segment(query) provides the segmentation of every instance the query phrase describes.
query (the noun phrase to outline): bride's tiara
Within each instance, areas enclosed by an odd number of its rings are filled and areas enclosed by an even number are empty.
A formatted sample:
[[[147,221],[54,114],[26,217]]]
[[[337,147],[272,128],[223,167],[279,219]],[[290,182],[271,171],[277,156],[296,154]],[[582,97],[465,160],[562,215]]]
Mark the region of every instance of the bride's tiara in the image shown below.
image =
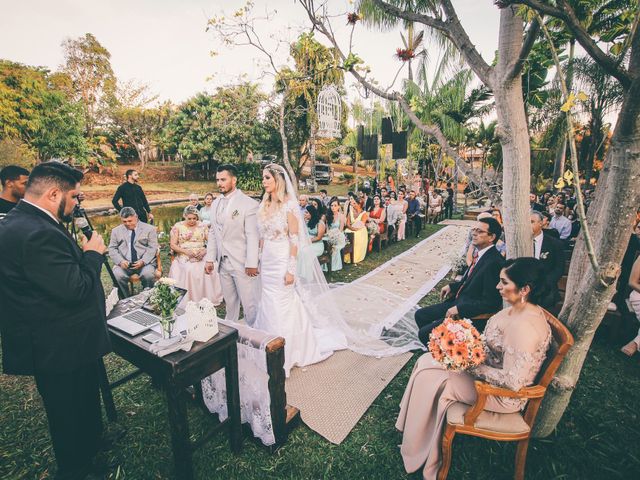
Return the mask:
[[[274,163],[270,163],[264,168],[271,170],[277,171],[284,174],[286,173],[285,168],[280,165]]]

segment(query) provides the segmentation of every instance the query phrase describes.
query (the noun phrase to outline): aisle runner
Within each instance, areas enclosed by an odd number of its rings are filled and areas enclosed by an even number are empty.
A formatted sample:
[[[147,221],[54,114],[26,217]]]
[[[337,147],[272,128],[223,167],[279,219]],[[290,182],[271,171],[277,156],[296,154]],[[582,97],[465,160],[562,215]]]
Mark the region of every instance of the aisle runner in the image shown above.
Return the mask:
[[[340,444],[346,437],[369,407],[411,357],[412,353],[382,358],[369,357],[349,351],[340,351],[323,362],[303,368],[294,368],[286,382],[287,403],[298,408],[302,419],[309,427],[333,443]],[[468,226],[450,225],[355,281],[338,289],[341,310],[350,319],[374,331],[394,325],[403,315],[410,314],[419,300],[427,294],[449,271],[449,263],[452,252],[460,252],[468,234]],[[387,295],[380,295],[381,288]]]

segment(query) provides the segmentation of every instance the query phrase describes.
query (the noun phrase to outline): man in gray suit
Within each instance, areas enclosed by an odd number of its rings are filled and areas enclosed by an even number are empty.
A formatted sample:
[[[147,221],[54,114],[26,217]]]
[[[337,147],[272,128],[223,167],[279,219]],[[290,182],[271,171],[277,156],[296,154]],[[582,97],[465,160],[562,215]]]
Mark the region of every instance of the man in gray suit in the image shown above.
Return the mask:
[[[155,227],[140,221],[134,209],[130,207],[123,207],[120,212],[122,224],[112,230],[109,245],[109,255],[114,265],[113,271],[119,284],[123,291],[128,291],[128,280],[134,274],[139,274],[143,287],[153,287],[155,282],[156,258],[158,247],[157,231]]]
[[[216,175],[216,182],[221,195],[215,200],[210,209],[210,217],[211,223],[207,248],[205,271],[208,275],[214,270],[214,262],[217,262],[226,311],[226,320],[238,321],[241,303],[243,308],[245,320],[250,327],[254,323],[257,313],[258,293],[257,288],[259,237],[256,218],[258,203],[236,188],[237,180],[237,169],[232,165],[219,165]]]

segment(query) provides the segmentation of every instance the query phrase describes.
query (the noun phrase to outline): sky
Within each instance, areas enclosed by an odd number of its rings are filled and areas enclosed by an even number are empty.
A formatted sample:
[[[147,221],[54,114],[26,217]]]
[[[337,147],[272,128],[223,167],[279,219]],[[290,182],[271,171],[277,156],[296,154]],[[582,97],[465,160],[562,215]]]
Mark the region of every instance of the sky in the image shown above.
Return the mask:
[[[0,58],[31,65],[43,66],[55,71],[63,62],[62,42],[67,38],[75,38],[91,32],[111,54],[111,65],[118,79],[146,83],[160,99],[179,103],[201,91],[214,91],[216,87],[237,83],[241,80],[260,81],[267,92],[271,87],[271,78],[265,77],[264,57],[250,46],[229,47],[206,30],[207,20],[214,16],[228,16],[245,4],[245,0],[18,0],[0,0],[2,14],[0,18]],[[387,87],[393,80],[400,62],[394,58],[395,49],[401,46],[400,29],[384,32],[373,30],[360,24],[355,28],[353,49],[371,68],[373,76],[380,86]],[[256,28],[271,51],[280,43],[272,39],[292,41],[303,31],[309,29],[309,21],[303,8],[293,0],[254,0],[255,17],[264,17],[266,12],[274,12],[269,20],[256,22]],[[497,48],[498,11],[491,0],[454,0],[459,16],[480,53],[490,63]],[[346,26],[346,16],[340,15],[332,21],[340,45],[347,50],[349,30]],[[330,14],[344,14],[355,7],[347,0],[329,0]],[[276,57],[279,65],[286,63],[286,49],[281,44]],[[360,95],[348,78],[347,90],[351,101]],[[318,33],[317,38],[325,44],[325,39]],[[219,53],[211,57],[211,50]]]

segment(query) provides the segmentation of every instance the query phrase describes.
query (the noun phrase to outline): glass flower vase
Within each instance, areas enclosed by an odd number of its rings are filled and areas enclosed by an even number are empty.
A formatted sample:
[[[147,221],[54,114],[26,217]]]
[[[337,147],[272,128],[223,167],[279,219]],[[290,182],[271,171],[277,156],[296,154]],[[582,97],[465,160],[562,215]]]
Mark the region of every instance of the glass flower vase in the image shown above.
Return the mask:
[[[169,315],[163,315],[160,317],[161,331],[162,335],[162,339],[167,340],[171,339],[174,326],[175,322],[175,318],[173,312]]]

